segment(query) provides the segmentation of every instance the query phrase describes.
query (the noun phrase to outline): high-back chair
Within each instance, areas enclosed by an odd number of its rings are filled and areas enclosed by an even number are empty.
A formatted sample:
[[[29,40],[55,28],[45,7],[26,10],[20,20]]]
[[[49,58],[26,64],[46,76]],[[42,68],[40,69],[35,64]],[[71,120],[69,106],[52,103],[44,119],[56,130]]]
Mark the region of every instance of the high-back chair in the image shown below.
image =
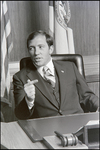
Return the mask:
[[[74,62],[76,66],[77,67],[79,72],[80,72],[81,76],[82,74],[85,79],[84,65],[83,61],[83,57],[79,54],[53,54],[52,57],[53,60],[68,61]],[[31,59],[30,57],[25,57],[21,59],[20,62],[20,70],[25,67],[26,67],[29,62]]]
[[[74,63],[75,63],[76,66],[80,74],[85,78],[85,74],[84,67],[83,57],[79,54],[53,54],[52,57],[53,61],[54,60],[67,61],[65,62],[70,61]],[[29,57],[25,57],[21,59],[20,62],[20,70],[28,65],[29,61],[31,61],[31,58]],[[87,110],[86,111],[83,103],[82,103],[80,104],[82,108],[84,111],[85,113]]]

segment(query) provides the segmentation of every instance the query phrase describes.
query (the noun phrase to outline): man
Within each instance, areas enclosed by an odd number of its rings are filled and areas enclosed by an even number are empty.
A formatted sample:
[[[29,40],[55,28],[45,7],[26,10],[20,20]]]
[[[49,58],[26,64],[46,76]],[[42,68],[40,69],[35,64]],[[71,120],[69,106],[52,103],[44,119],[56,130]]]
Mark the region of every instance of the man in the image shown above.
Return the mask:
[[[36,118],[53,116],[71,114],[79,113],[83,113],[84,112],[82,108],[81,107],[81,103],[82,103],[87,111],[95,112],[98,108],[99,104],[99,101],[96,95],[90,90],[85,81],[85,80],[80,74],[74,64],[74,63],[69,62],[55,61],[52,60],[51,55],[53,51],[53,41],[51,37],[49,35],[42,31],[38,31],[30,34],[27,40],[27,47],[32,61],[30,61],[27,67],[16,73],[13,77],[14,88],[15,108],[15,114],[18,119],[25,119]],[[52,83],[50,82],[50,78],[52,79]],[[45,68],[46,65],[47,69],[46,71]],[[48,73],[47,72],[49,69]]]

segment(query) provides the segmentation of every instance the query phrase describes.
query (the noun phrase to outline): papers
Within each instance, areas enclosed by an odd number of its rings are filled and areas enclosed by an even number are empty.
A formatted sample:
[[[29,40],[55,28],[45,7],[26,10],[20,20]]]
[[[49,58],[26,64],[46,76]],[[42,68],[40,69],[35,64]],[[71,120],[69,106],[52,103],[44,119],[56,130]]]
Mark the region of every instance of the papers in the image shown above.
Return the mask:
[[[86,125],[86,126],[89,125],[99,125],[99,120],[93,120],[89,121]]]

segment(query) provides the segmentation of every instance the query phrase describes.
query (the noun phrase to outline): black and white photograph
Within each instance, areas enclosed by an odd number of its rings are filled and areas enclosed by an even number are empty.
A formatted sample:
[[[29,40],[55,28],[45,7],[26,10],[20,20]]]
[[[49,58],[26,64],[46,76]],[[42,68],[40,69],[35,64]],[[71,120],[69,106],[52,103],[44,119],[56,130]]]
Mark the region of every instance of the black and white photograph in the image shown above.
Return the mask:
[[[99,85],[100,81],[99,76],[99,1],[0,1],[1,11],[1,64],[1,71],[0,75],[1,79],[1,92],[0,101],[1,107],[0,112],[1,134],[1,149],[99,149],[100,144],[99,137],[99,116],[100,108],[99,104],[100,100],[99,95]]]

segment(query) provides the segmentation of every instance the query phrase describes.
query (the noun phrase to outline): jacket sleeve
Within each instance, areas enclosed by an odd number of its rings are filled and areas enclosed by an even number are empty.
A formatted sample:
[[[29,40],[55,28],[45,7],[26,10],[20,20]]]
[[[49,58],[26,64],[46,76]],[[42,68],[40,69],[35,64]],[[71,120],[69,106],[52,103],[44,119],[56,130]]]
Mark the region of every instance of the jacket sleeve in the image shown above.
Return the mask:
[[[14,93],[15,107],[15,114],[18,119],[27,119],[31,118],[32,115],[34,110],[34,106],[32,109],[29,109],[25,99],[24,84],[23,83],[16,74],[13,76]]]
[[[93,92],[93,90],[92,92],[88,86],[88,84],[87,84],[85,79],[84,78],[78,71],[75,65],[73,63],[75,73],[76,75],[77,88],[80,99],[80,103],[82,106],[85,112],[90,112],[88,111],[93,112],[94,112],[98,109],[99,105],[99,99]]]

